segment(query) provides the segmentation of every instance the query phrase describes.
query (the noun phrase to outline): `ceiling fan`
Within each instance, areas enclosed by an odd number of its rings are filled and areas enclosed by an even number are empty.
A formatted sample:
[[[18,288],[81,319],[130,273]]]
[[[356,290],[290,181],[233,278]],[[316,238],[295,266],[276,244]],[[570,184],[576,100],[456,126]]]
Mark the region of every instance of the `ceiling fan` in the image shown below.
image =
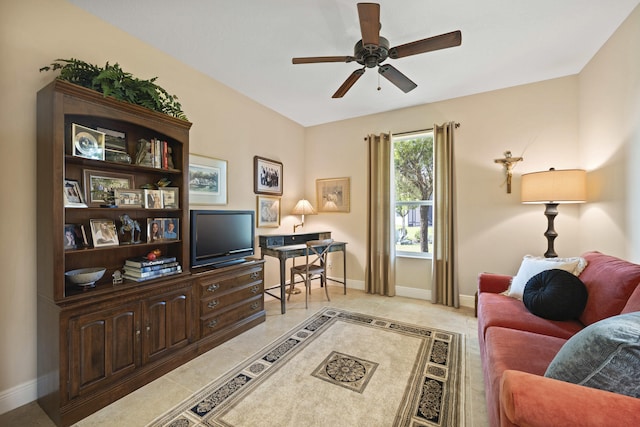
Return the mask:
[[[406,93],[414,89],[418,85],[391,65],[382,63],[388,58],[395,59],[461,45],[461,31],[455,31],[416,41],[390,48],[388,40],[379,34],[381,26],[380,21],[380,5],[375,3],[357,3],[362,39],[355,44],[353,56],[300,57],[292,59],[293,64],[302,64],[332,62],[351,62],[356,61],[364,67],[353,72],[331,98],[342,98],[347,92],[365,72],[366,68],[378,67],[378,72],[396,86]]]

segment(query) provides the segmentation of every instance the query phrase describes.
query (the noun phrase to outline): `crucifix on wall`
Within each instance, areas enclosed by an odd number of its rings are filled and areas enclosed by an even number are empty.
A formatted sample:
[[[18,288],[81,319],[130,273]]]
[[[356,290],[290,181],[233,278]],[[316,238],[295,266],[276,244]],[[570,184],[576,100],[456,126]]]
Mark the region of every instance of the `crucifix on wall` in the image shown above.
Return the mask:
[[[518,162],[523,160],[523,157],[513,157],[511,151],[508,150],[504,152],[504,158],[496,159],[493,161],[496,163],[502,164],[505,170],[506,175],[507,189],[507,193],[509,194],[511,193],[512,171],[515,165]]]

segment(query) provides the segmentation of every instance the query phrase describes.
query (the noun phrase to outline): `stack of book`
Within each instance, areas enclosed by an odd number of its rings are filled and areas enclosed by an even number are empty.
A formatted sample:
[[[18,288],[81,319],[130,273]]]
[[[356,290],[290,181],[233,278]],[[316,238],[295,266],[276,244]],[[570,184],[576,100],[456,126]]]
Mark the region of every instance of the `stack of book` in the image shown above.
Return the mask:
[[[153,260],[143,257],[127,259],[123,268],[124,272],[123,278],[134,281],[139,282],[180,273],[182,272],[180,264],[176,261],[176,257],[166,256],[160,256]]]

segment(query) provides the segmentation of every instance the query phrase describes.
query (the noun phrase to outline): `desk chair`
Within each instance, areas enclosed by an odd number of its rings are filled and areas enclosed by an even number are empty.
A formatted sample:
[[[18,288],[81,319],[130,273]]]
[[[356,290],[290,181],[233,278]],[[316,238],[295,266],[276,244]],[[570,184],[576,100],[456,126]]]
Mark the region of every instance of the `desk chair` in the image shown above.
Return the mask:
[[[294,288],[295,280],[295,276],[299,275],[305,283],[305,307],[308,308],[308,296],[311,290],[311,279],[321,278],[321,283],[324,287],[327,298],[330,302],[327,285],[326,275],[327,255],[331,246],[333,243],[333,239],[327,239],[323,240],[314,240],[306,242],[307,251],[306,252],[306,262],[302,265],[295,265],[291,268],[290,291],[287,299],[288,301]]]

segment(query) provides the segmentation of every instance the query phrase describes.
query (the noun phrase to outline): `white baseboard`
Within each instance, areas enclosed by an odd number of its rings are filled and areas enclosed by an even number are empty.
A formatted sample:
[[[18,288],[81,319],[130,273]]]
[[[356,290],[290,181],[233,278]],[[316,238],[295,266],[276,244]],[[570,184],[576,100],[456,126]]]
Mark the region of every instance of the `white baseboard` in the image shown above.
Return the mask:
[[[37,380],[32,380],[6,390],[0,392],[0,414],[3,414],[24,405],[37,399]]]
[[[404,297],[417,299],[431,301],[431,290],[414,288],[412,287],[396,286],[396,295]],[[460,302],[461,306],[473,308],[475,307],[475,296],[464,295],[460,295]],[[347,288],[365,291],[365,286],[364,281],[347,279]],[[267,294],[265,294],[265,300],[274,299],[274,298]]]

